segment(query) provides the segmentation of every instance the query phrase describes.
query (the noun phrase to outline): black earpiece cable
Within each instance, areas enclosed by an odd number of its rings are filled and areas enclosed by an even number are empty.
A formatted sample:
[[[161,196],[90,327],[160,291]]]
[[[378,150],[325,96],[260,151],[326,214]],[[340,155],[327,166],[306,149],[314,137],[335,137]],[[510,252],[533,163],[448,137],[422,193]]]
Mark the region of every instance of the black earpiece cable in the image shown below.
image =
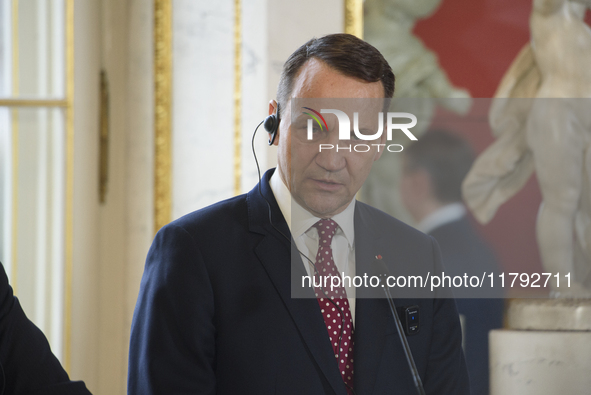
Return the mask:
[[[286,235],[279,229],[274,224],[272,220],[272,213],[271,204],[263,194],[261,188],[261,172],[255,149],[255,137],[259,128],[266,120],[262,120],[257,126],[254,131],[251,143],[252,150],[256,165],[258,174],[258,192],[265,201],[268,208],[268,212],[269,222],[272,227],[292,245],[292,248],[296,248],[299,254],[307,260],[313,266],[316,278],[321,278],[316,265],[308,256],[299,250],[295,244],[295,241]],[[333,299],[329,298],[323,286],[318,287],[322,292],[327,300],[338,310],[341,316],[341,327],[339,333],[338,351],[342,349],[342,340],[345,323],[345,317],[341,307],[337,305]],[[357,394],[352,387],[345,383],[344,383],[349,390],[355,395]],[[336,352],[340,354],[340,351]]]

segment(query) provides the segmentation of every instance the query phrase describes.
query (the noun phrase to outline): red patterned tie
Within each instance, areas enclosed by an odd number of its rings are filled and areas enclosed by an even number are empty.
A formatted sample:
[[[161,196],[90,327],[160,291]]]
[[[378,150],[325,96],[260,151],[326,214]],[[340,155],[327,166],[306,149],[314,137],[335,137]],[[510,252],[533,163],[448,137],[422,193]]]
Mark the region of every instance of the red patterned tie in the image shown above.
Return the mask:
[[[318,231],[319,239],[319,246],[316,258],[316,266],[321,278],[316,277],[316,284],[324,284],[324,277],[329,277],[323,290],[315,287],[316,294],[324,320],[343,380],[348,387],[347,390],[353,387],[353,350],[354,346],[353,335],[354,331],[350,309],[345,289],[342,285],[331,290],[331,285],[330,277],[340,275],[334,261],[331,245],[332,239],[338,227],[337,223],[330,219],[324,219],[317,222],[314,226]]]

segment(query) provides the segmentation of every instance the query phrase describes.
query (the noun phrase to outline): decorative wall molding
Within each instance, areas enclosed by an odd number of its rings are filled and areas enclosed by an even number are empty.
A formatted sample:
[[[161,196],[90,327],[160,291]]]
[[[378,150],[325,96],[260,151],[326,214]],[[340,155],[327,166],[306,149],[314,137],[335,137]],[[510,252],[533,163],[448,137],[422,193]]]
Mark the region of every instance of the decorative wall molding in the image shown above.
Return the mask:
[[[345,21],[344,32],[350,34],[354,35],[360,38],[363,38],[363,0],[345,0]]]
[[[172,17],[171,0],[154,0],[154,53],[155,137],[154,198],[154,233],[171,220],[172,195],[171,190],[171,125],[172,50]]]

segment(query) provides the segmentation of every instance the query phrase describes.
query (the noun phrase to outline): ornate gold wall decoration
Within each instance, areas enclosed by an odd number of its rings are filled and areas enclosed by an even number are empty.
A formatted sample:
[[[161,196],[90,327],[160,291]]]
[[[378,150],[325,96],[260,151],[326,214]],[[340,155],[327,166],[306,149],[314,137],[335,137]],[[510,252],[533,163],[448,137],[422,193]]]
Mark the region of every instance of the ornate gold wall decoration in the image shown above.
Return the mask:
[[[172,60],[171,48],[172,44],[172,19],[171,0],[154,0],[154,48],[155,114],[155,156],[154,179],[154,231],[156,232],[171,220],[171,198],[172,194],[171,187],[171,106]]]
[[[363,38],[363,0],[345,0],[345,21],[344,32],[350,34],[354,35],[360,38]]]
[[[67,100],[63,99],[16,99],[12,98],[10,99],[0,99],[0,107],[60,107],[67,108],[68,104]]]
[[[101,204],[105,204],[108,182],[108,169],[109,147],[109,92],[107,76],[105,70],[101,70],[100,79],[100,104],[99,147],[99,200]]]

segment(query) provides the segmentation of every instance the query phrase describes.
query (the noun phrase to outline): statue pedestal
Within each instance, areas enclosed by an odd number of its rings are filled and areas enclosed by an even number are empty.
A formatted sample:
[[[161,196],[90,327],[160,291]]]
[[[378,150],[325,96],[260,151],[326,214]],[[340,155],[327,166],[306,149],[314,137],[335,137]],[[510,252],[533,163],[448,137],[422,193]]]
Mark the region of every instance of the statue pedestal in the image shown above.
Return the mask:
[[[545,299],[515,300],[510,303],[508,311],[509,329],[493,331],[489,334],[491,395],[529,395],[588,394],[591,387],[591,300]]]

